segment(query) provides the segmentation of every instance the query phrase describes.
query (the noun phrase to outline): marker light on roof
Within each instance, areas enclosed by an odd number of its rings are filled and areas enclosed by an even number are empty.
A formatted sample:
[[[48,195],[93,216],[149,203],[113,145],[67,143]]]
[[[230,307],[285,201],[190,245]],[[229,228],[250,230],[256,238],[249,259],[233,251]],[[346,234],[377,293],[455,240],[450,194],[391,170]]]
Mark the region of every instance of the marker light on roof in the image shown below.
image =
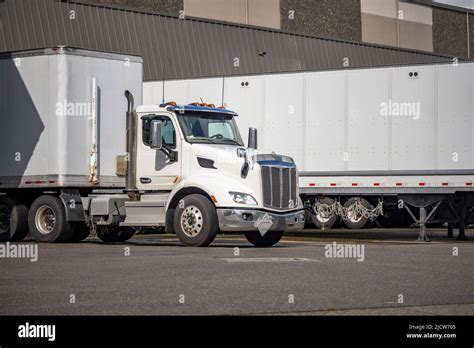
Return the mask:
[[[215,108],[215,104],[200,103],[198,102],[193,102],[188,105],[198,106],[205,107]]]

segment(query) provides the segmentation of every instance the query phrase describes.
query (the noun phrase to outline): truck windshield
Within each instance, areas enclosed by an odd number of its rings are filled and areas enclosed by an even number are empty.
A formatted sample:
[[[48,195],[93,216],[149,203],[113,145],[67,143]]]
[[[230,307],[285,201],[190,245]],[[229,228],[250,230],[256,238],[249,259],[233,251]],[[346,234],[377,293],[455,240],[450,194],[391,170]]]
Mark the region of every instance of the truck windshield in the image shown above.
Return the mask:
[[[178,114],[179,122],[187,141],[191,143],[208,143],[244,146],[233,116],[218,114],[192,112],[194,113]]]

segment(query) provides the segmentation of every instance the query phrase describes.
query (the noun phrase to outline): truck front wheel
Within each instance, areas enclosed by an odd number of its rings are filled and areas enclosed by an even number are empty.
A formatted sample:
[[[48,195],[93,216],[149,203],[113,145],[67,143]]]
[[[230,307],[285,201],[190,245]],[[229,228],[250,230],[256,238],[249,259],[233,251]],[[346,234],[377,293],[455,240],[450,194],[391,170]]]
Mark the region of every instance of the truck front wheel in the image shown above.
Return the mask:
[[[17,241],[21,241],[28,233],[28,208],[25,206],[20,204],[16,204],[9,196],[0,196],[0,237],[2,240]]]
[[[66,218],[65,209],[61,201],[58,197],[49,195],[44,195],[37,198],[33,203],[30,208],[28,216],[28,223],[31,234],[35,240],[43,242],[62,242],[69,241],[73,235],[73,232]]]
[[[207,246],[212,243],[215,238],[218,231],[218,220],[215,207],[207,197],[199,194],[192,194],[185,197],[181,200],[176,208],[174,216],[174,228],[178,238],[184,245],[200,247],[203,246]]]
[[[278,243],[282,237],[284,233],[283,232],[275,231],[268,232],[263,236],[257,231],[250,231],[244,233],[246,238],[249,242],[255,246],[260,247],[269,247],[274,245]]]

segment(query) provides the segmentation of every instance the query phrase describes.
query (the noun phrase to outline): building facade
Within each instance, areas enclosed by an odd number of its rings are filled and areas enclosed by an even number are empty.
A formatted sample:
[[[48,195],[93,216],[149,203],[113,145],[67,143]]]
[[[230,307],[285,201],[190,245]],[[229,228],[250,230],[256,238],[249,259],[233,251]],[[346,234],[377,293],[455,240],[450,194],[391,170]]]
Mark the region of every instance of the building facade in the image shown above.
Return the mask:
[[[429,0],[93,0],[105,4],[127,5],[136,8],[149,9],[173,15],[183,15],[286,30],[306,35],[316,36],[414,49],[465,58],[474,57],[474,11],[457,7],[443,5]]]
[[[2,0],[0,4],[0,53],[49,47],[65,46],[141,56],[144,61],[144,80],[174,79],[302,71],[355,68],[443,62],[451,62],[453,57],[426,52],[337,39],[323,38],[293,33],[282,30],[204,19],[163,14],[134,7],[125,7],[100,4],[85,0]],[[167,2],[166,6],[172,6],[172,2]]]

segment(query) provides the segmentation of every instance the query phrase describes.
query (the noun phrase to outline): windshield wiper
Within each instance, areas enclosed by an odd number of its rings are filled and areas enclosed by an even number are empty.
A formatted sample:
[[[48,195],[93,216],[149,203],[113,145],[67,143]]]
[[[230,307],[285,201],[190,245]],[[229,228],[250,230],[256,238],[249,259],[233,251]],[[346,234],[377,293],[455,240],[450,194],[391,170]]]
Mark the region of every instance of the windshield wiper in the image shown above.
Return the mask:
[[[241,144],[235,140],[231,139],[221,139],[220,138],[221,142],[225,142],[225,141],[229,142],[233,144],[235,144],[239,146],[241,146]]]
[[[192,142],[195,143],[209,142],[210,143],[215,144],[217,143],[213,141],[213,140],[205,138],[201,138],[203,139],[193,139]]]

